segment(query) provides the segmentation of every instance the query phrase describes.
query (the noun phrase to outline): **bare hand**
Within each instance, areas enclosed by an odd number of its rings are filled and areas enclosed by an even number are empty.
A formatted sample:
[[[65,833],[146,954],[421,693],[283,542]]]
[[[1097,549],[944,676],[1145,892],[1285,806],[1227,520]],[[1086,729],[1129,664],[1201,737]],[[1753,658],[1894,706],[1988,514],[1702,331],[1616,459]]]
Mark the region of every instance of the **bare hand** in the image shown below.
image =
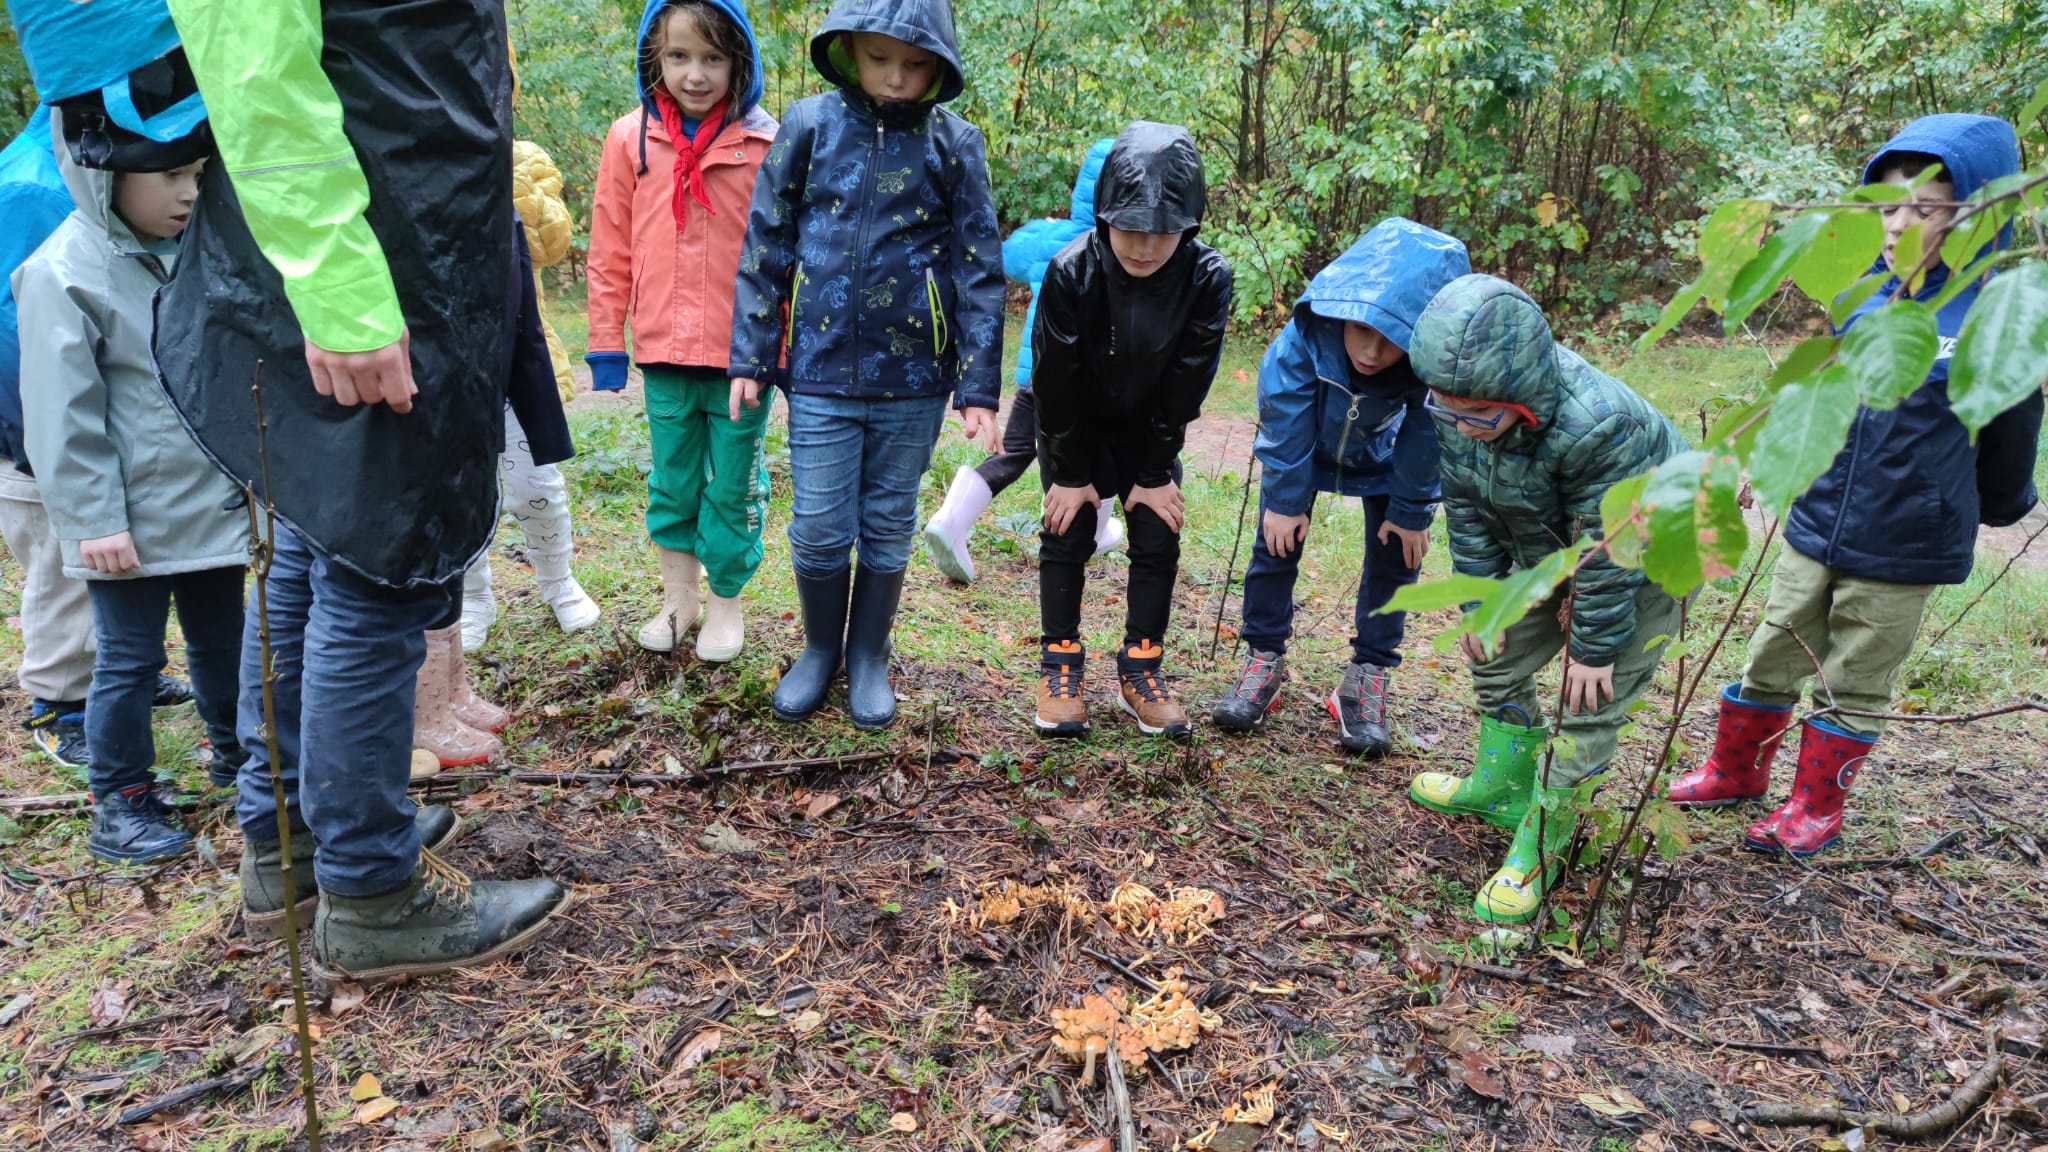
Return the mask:
[[[80,542],[81,556],[86,566],[100,573],[115,575],[138,568],[140,564],[131,533],[125,530],[106,537]]]
[[[732,421],[737,423],[741,418],[741,407],[756,408],[760,406],[759,396],[760,382],[753,378],[734,378],[731,382],[729,402],[729,414]]]
[[[969,407],[961,410],[964,434],[970,441],[982,447],[984,451],[992,455],[997,454],[1001,448],[996,409]]]
[[[1400,540],[1405,567],[1418,570],[1422,565],[1430,544],[1430,533],[1427,528],[1416,530],[1404,528],[1383,520],[1378,536],[1380,543],[1386,543],[1390,534]]]
[[[409,353],[409,329],[402,331],[399,341],[371,351],[347,353],[327,351],[306,340],[304,347],[308,366],[316,391],[344,406],[386,404],[399,414],[409,412],[418,389],[414,381]]]
[[[1047,530],[1056,535],[1065,535],[1079,511],[1084,506],[1100,506],[1102,501],[1094,486],[1090,485],[1078,487],[1055,485],[1045,493],[1043,522]]]
[[[1568,666],[1565,673],[1565,699],[1567,710],[1575,714],[1596,712],[1601,706],[1603,698],[1609,702],[1614,699],[1612,666],[1599,667],[1574,663]]]
[[[1124,501],[1127,515],[1130,509],[1140,506],[1150,507],[1172,532],[1179,534],[1184,523],[1184,496],[1178,484],[1169,479],[1164,485],[1148,488],[1134,487]]]
[[[1262,515],[1262,533],[1268,553],[1276,557],[1285,557],[1292,554],[1297,547],[1303,544],[1311,520],[1307,514],[1295,515],[1285,515],[1269,510]]]
[[[1459,637],[1459,644],[1462,652],[1471,663],[1482,663],[1489,659],[1490,655],[1478,636],[1472,633],[1465,633]]]

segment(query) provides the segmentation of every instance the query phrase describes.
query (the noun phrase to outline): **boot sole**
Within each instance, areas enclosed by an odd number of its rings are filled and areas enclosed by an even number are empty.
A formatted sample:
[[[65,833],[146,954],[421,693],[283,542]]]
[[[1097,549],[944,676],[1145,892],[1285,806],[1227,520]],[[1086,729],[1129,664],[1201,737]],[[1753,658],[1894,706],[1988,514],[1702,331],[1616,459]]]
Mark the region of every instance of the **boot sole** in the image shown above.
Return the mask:
[[[1809,850],[1793,850],[1776,841],[1760,842],[1744,837],[1743,848],[1748,851],[1769,855],[1788,855],[1797,859],[1804,859],[1818,854],[1837,844],[1840,838],[1836,836]]]
[[[1087,721],[1072,721],[1048,722],[1034,716],[1034,726],[1041,737],[1059,739],[1073,739],[1086,737],[1090,729]]]
[[[172,851],[126,853],[93,845],[88,846],[89,855],[102,862],[120,865],[137,866],[160,863],[181,858],[195,853],[193,842],[188,841],[183,847]]]
[[[243,913],[245,936],[254,943],[283,939],[287,922],[285,910],[260,913],[250,911],[244,904]],[[467,828],[467,823],[458,812],[448,830],[434,843],[421,845],[424,849],[438,852],[453,843]],[[295,907],[299,926],[303,929],[311,926],[318,899],[317,894],[297,901]]]
[[[935,567],[950,580],[963,585],[970,585],[976,580],[970,559],[954,551],[950,542],[944,535],[928,525],[921,534],[926,547],[928,556]]]
[[[459,969],[485,967],[523,949],[556,921],[574,901],[574,892],[565,890],[557,904],[532,925],[484,952],[452,960],[397,965],[354,971],[329,965],[315,957],[309,965],[316,975],[327,981],[351,980],[368,986],[400,978],[420,978],[438,975]]]
[[[708,649],[700,643],[694,648],[697,659],[706,663],[727,663],[736,659],[744,649],[744,643],[733,646],[728,649]]]
[[[677,630],[676,634],[666,647],[650,643],[646,638],[645,627],[635,634],[635,644],[646,651],[666,654],[674,651],[681,645],[683,638],[689,636],[700,627],[703,617],[703,607],[701,602],[698,611],[687,625]]]
[[[1183,739],[1191,736],[1191,725],[1184,724],[1176,728],[1149,726],[1142,718],[1136,710],[1118,693],[1117,702],[1120,709],[1129,715],[1143,734],[1150,735],[1163,735],[1176,739]]]

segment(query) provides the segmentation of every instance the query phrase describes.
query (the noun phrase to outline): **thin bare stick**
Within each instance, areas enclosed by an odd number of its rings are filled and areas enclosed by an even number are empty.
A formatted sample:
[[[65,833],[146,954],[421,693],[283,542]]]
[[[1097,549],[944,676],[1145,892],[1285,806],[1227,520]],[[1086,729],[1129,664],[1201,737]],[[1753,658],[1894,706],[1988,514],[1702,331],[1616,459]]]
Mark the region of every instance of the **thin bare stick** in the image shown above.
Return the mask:
[[[2000,583],[2015,564],[2048,530],[2048,520],[2044,520],[2041,526],[2033,531],[2018,550],[2008,557],[2004,565],[1988,584],[1973,597],[1941,631],[1925,645],[1925,649],[1935,649],[1949,634],[1988,593]]]
[[[1257,457],[1255,452],[1248,456],[1239,514],[1233,536],[1233,548],[1226,572],[1226,576],[1220,591],[1216,617],[1208,659],[1213,668],[1220,643],[1220,633],[1227,606],[1231,586],[1235,579],[1235,567],[1242,544],[1242,530],[1248,508],[1253,476]]]

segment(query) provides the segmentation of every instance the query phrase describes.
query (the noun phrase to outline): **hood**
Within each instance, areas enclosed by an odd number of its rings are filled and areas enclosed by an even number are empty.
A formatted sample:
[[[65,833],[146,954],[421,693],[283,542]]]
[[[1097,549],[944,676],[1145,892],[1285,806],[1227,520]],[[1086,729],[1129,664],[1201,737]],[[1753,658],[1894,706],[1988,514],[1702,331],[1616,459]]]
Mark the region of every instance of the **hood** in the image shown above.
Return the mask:
[[[1549,428],[1558,406],[1562,377],[1553,335],[1539,306],[1518,287],[1489,275],[1469,274],[1450,281],[1425,308],[1413,329],[1408,359],[1425,385],[1451,397],[1520,406],[1532,413],[1539,427]]]
[[[1094,209],[1097,184],[1109,154],[1116,141],[1106,138],[1097,141],[1089,148],[1078,172],[1070,200],[1070,219],[1085,229],[1092,229],[1095,225]]]
[[[1896,152],[1924,153],[1939,157],[1952,182],[1955,200],[1965,200],[1993,180],[2019,172],[2020,158],[2016,133],[2009,122],[1995,117],[1971,114],[1950,113],[1925,116],[1910,122],[1872,156],[1864,168],[1863,184],[1875,183],[1884,158]],[[1993,243],[2000,249],[2011,242],[2012,228],[2008,222]],[[1884,268],[1881,256],[1873,270]],[[1937,282],[1922,286],[1924,293]]]
[[[748,45],[750,58],[749,74],[734,79],[740,90],[741,105],[736,114],[727,118],[729,123],[738,123],[759,103],[764,91],[764,75],[759,45],[743,3],[738,0],[700,0],[703,4],[717,10],[736,25]],[[660,123],[659,112],[655,104],[654,93],[659,84],[659,69],[648,46],[657,18],[674,0],[648,0],[643,11],[635,43],[635,67],[642,107],[653,122]]]
[[[826,81],[844,88],[858,88],[857,70],[840,43],[842,32],[873,32],[887,35],[933,53],[939,61],[936,89],[927,99],[940,104],[958,97],[964,89],[964,78],[949,0],[836,0],[810,45],[813,64]]]
[[[7,10],[41,102],[70,109],[66,144],[94,166],[139,171],[162,170],[186,164],[210,152],[212,144],[205,109],[165,0],[10,0]]]
[[[1471,271],[1465,244],[1451,236],[1398,216],[1380,222],[1313,278],[1297,306],[1323,318],[1367,323],[1407,353],[1414,327],[1431,300],[1444,286]]]
[[[134,255],[146,252],[150,249],[112,210],[113,189],[118,174],[104,169],[88,167],[78,162],[67,149],[56,149],[56,163],[77,214],[108,235],[118,253]],[[52,116],[56,131],[61,133],[65,115],[63,109],[53,109]]]
[[[1205,180],[1201,160],[1193,139],[1184,127],[1137,120],[1123,129],[1108,153],[1095,187],[1094,214],[1097,223],[1125,231],[1156,233],[1180,232],[1192,236],[1201,224],[1206,204]]]

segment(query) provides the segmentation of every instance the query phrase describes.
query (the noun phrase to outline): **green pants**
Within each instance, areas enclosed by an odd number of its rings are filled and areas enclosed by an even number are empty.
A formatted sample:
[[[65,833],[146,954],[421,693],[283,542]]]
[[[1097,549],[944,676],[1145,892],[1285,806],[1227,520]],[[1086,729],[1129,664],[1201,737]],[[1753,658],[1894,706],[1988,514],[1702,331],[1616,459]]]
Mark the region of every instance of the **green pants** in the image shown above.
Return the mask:
[[[1557,719],[1557,733],[1570,738],[1570,748],[1560,748],[1550,768],[1549,787],[1575,786],[1589,776],[1605,770],[1615,754],[1620,729],[1628,722],[1631,706],[1650,685],[1659,666],[1664,637],[1676,638],[1682,615],[1681,603],[1650,583],[1635,592],[1636,628],[1613,667],[1614,698],[1592,713],[1565,713]],[[1543,723],[1544,708],[1535,677],[1563,648],[1567,640],[1558,617],[1563,598],[1555,597],[1507,629],[1495,657],[1471,666],[1475,691],[1481,711],[1492,716],[1510,704],[1522,711],[1526,721],[1509,711],[1507,722],[1532,726]],[[1652,648],[1644,650],[1650,641],[1660,641]]]
[[[736,597],[761,563],[769,488],[763,441],[774,394],[762,395],[759,408],[742,408],[739,422],[729,418],[730,383],[723,373],[642,366],[653,454],[646,522],[650,538],[662,548],[694,555],[700,560],[713,595]]]
[[[1775,707],[1798,704],[1804,682],[1814,675],[1816,660],[1837,705],[1863,711],[1889,711],[1898,673],[1912,648],[1933,586],[1900,584],[1849,576],[1786,546],[1778,559],[1763,624],[1752,639],[1740,694],[1746,700]],[[1883,733],[1884,720],[1839,714],[1828,721],[1853,734],[1873,738]],[[1815,688],[1816,703],[1825,704],[1825,693]]]

